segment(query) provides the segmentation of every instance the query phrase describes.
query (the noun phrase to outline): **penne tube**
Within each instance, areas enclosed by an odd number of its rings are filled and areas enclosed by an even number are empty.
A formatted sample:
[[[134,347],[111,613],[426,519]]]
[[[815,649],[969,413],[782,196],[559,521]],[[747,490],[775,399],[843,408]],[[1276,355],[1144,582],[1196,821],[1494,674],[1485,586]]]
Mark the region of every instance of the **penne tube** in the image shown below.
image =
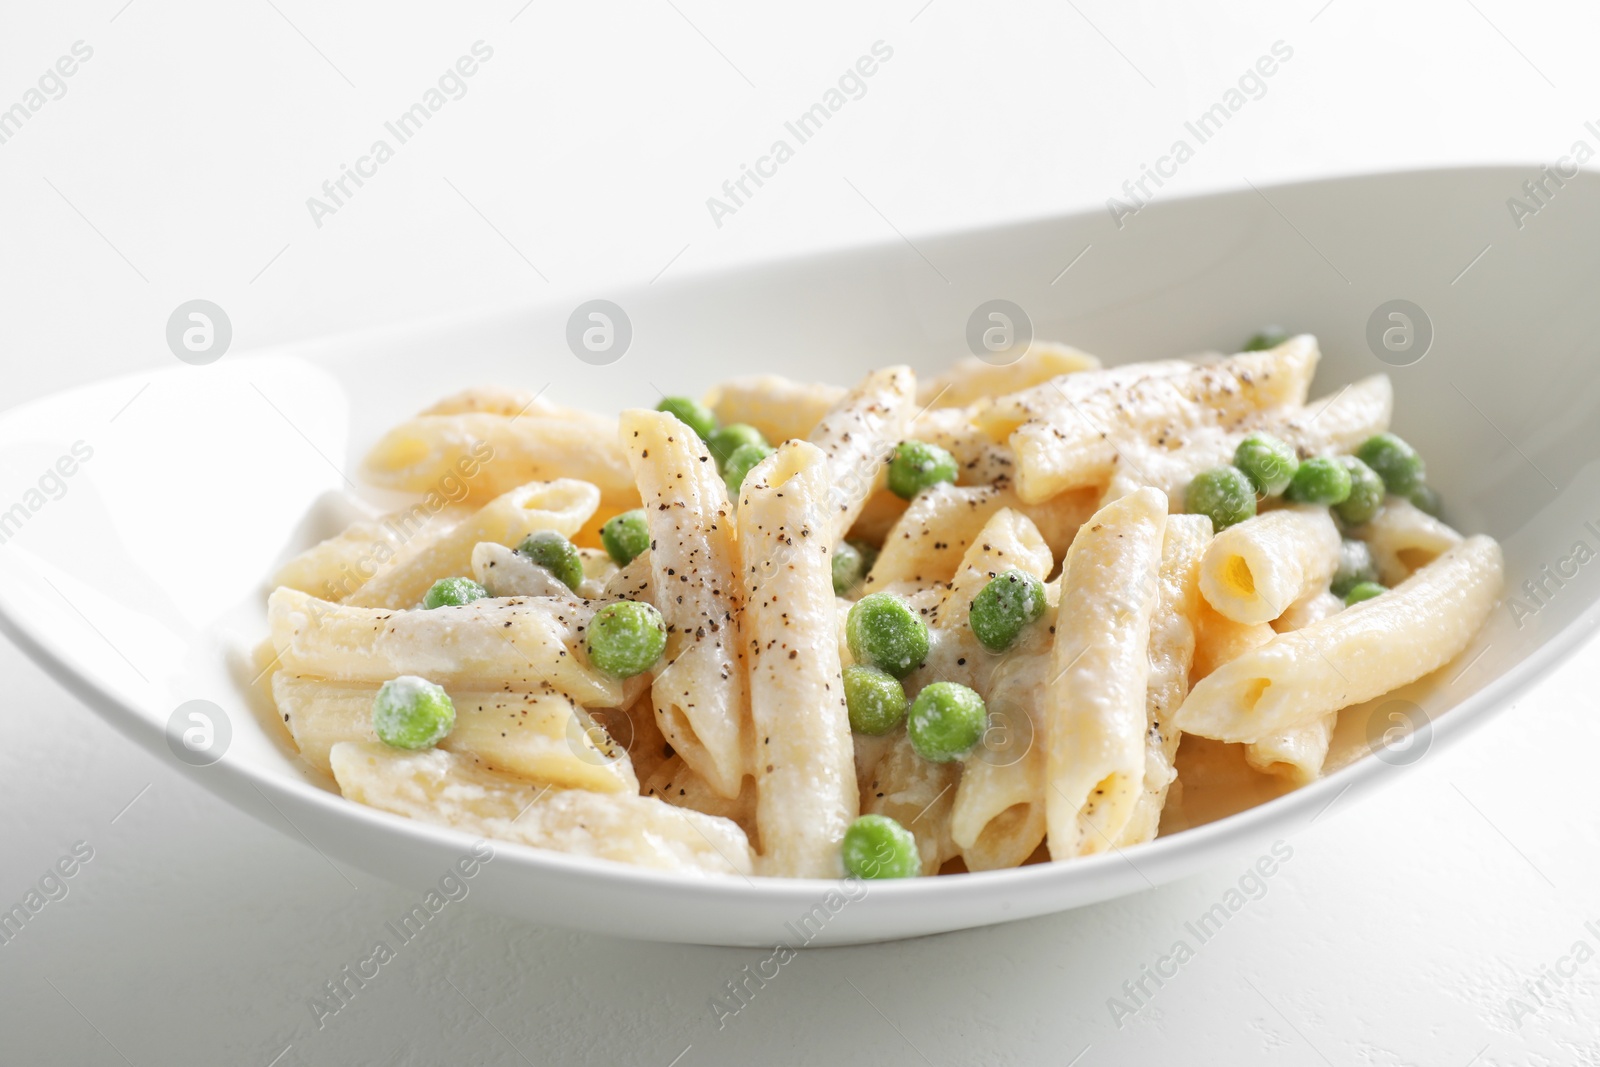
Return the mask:
[[[864,595],[905,581],[921,585],[952,580],[966,551],[995,513],[1008,507],[1027,517],[1037,529],[1054,559],[1063,556],[1080,526],[1094,513],[1097,493],[1067,493],[1038,505],[1026,506],[1005,486],[955,486],[944,484],[921,491],[883,541],[880,554],[861,589]]]
[[[1053,861],[1109,850],[1122,834],[1133,815],[1144,782],[1150,623],[1158,597],[1162,547],[1167,521],[1167,501],[1159,491],[1146,488],[1105,506],[1088,521],[1069,551],[1063,571],[1046,711],[1048,846]]]
[[[1119,441],[1112,476],[1102,499],[1105,503],[1143,487],[1154,487],[1168,494],[1170,507],[1181,510],[1184,494],[1190,482],[1204,470],[1232,463],[1239,443],[1252,432],[1264,432],[1279,437],[1307,456],[1351,452],[1369,437],[1388,428],[1392,407],[1392,388],[1386,375],[1376,375],[1299,407],[1266,409],[1228,426],[1202,426],[1186,430],[1170,429],[1155,440],[1132,439]]]
[[[1333,732],[1338,720],[1338,712],[1332,712],[1319,719],[1252,742],[1246,746],[1245,757],[1248,764],[1261,772],[1286,778],[1297,786],[1306,784],[1320,776],[1328,753]],[[1325,589],[1310,591],[1271,624],[1278,633],[1300,629],[1335,615],[1345,607],[1343,600]]]
[[[839,386],[800,382],[774,375],[764,375],[730,380],[713,388],[704,399],[722,425],[741,423],[754,426],[774,446],[791,439],[807,439],[829,411],[845,397],[847,391]]]
[[[1169,721],[1187,694],[1196,645],[1200,596],[1199,581],[1201,562],[1212,536],[1210,519],[1197,515],[1170,515],[1163,540],[1156,605],[1152,616],[1148,651],[1149,667],[1146,696],[1145,768],[1143,790],[1117,842],[1119,848],[1155,839],[1168,792],[1176,775],[1174,759],[1182,735]]]
[[[1281,633],[1303,628],[1339,612],[1345,607],[1343,599],[1324,588],[1313,590],[1303,595],[1270,624],[1275,631]]]
[[[821,450],[827,459],[832,518],[832,541],[844,537],[854,524],[881,477],[896,445],[906,436],[906,430],[913,413],[915,379],[908,367],[890,367],[870,373],[861,383],[828,411],[809,435],[809,441]]]
[[[676,755],[661,763],[644,783],[641,795],[657,798],[674,806],[729,820],[745,833],[753,850],[758,846],[757,789],[753,779],[747,779],[739,797],[724,798],[711,789],[702,778]]]
[[[994,364],[974,356],[962,357],[947,371],[922,383],[918,389],[917,404],[933,409],[965,407],[990,398],[1020,392],[1050,380],[1082,371],[1100,369],[1101,363],[1096,357],[1065,345],[1035,340],[1018,359],[1008,363]]]
[[[436,509],[424,503],[377,518],[355,522],[339,533],[303,551],[284,563],[270,581],[271,587],[286,586],[332,602],[344,600],[387,567],[404,558],[410,552],[430,542],[471,514],[471,510],[442,503]]]
[[[1371,550],[1382,581],[1389,586],[1396,585],[1462,541],[1461,535],[1452,528],[1401,498],[1389,495],[1379,513],[1366,523],[1352,530],[1352,536],[1365,541]]]
[[[636,775],[641,783],[646,782],[662,764],[673,758],[674,753],[659,730],[649,692],[648,687],[624,708],[613,711],[601,710],[596,714],[613,738],[624,742]],[[620,713],[626,720],[625,726],[615,718]]]
[[[533,532],[554,531],[567,537],[576,532],[598,504],[599,492],[587,483],[564,479],[552,482],[536,482],[516,488],[492,500],[472,515],[395,563],[346,598],[346,603],[361,607],[409,608],[417,605],[438,579],[471,575],[474,548],[483,541],[514,547]]]
[[[761,873],[784,877],[841,877],[840,847],[845,832],[859,811],[851,731],[838,654],[837,611],[831,576],[836,515],[830,496],[830,459],[817,445],[791,440],[754,468],[743,482],[738,510],[738,543],[746,601],[743,629],[749,673]]]
[[[968,870],[975,871],[1004,869],[1021,865],[1046,838],[1046,751],[1035,733],[1033,742],[1003,763],[979,759],[967,763],[958,783],[950,820],[950,834]]]
[[[936,874],[944,863],[959,854],[949,831],[955,785],[962,771],[959,763],[933,763],[916,754],[905,731],[896,732],[869,776],[868,784],[861,794],[862,813],[879,814],[895,819],[913,835],[922,861],[921,872],[924,876]]]
[[[341,742],[329,751],[332,772],[346,798],[387,812],[455,829],[472,835],[644,867],[687,874],[749,875],[753,867],[745,835],[730,821],[675,808],[653,798],[534,785],[484,769],[468,757],[440,749],[409,753],[377,743]]]
[[[1217,534],[1207,549],[1200,571],[1200,590],[1210,606],[1221,615],[1243,624],[1269,623],[1305,594],[1325,588],[1339,565],[1341,536],[1328,508],[1314,505],[1289,505],[1242,521]]]
[[[1271,625],[1264,623],[1247,624],[1235,622],[1212,609],[1202,596],[1198,604],[1196,619],[1197,643],[1190,673],[1190,686],[1209,675],[1222,665],[1272,640],[1276,632]]]
[[[575,594],[583,599],[594,600],[603,598],[608,581],[619,570],[602,553],[598,555],[589,550],[579,550],[585,566],[585,577],[576,590],[570,589],[547,569],[513,548],[497,542],[479,542],[472,550],[470,573],[493,598],[520,597],[569,597]]]
[[[1392,590],[1304,628],[1284,634],[1222,666],[1194,686],[1175,718],[1180,730],[1226,741],[1252,741],[1303,725],[1349,705],[1364,702],[1428,674],[1458,655],[1487,617],[1501,592],[1503,563],[1498,545],[1490,538],[1475,535],[1444,554]]]
[[[615,707],[632,698],[641,683],[610,678],[589,667],[581,636],[594,607],[577,599],[525,598],[477,601],[466,605],[407,611],[358,607],[322,601],[282,587],[269,597],[268,618],[272,641],[284,671],[342,681],[382,682],[406,673],[422,676],[445,688],[535,690],[547,683],[587,707]]]
[[[1298,449],[1303,456],[1353,452],[1370,437],[1389,428],[1393,407],[1393,387],[1387,375],[1378,374],[1356,381],[1328,396],[1307,401],[1303,407],[1285,412],[1266,412],[1246,424],[1247,430],[1265,430]]]
[[[971,421],[970,412],[963,408],[933,408],[918,415],[906,431],[905,437],[936,445],[951,453],[959,468],[959,481],[963,486],[986,485],[1015,476],[1015,460],[1008,446],[993,441]]]
[[[750,767],[750,726],[747,683],[740,631],[745,598],[737,570],[736,528],[726,490],[704,441],[671,415],[654,411],[632,410],[623,413],[620,434],[643,496],[652,545],[650,565],[655,594],[651,599],[668,624],[667,667],[654,678],[651,695],[661,732],[674,749],[720,796],[737,798]]]
[[[1338,712],[1331,712],[1309,722],[1251,742],[1245,748],[1245,759],[1250,766],[1261,772],[1284,778],[1299,787],[1320,778],[1323,765],[1326,760],[1333,731],[1338,719]]]
[[[387,432],[364,459],[363,472],[375,485],[403,491],[423,492],[467,466],[474,472],[464,480],[471,502],[484,503],[531,481],[570,478],[591,483],[599,490],[602,505],[615,511],[638,507],[639,497],[623,451],[616,444],[616,420],[587,413],[540,414],[537,408],[515,417],[486,411],[419,415]]]
[[[1038,503],[1061,492],[1090,485],[1105,485],[1116,472],[1119,440],[1129,439],[1161,442],[1164,437],[1202,426],[1224,426],[1266,409],[1302,405],[1319,357],[1315,339],[1305,334],[1270,350],[1240,354],[1210,365],[1193,365],[1184,373],[1141,379],[1124,389],[1099,391],[1077,399],[1067,399],[1016,429],[1008,439],[1017,459],[1016,491],[1024,503]],[[1066,378],[1084,380],[1096,371]]]
[[[1013,393],[993,398],[976,406],[973,416],[975,422],[992,440],[1003,442],[1025,423],[1046,417],[1069,403],[1078,403],[1103,394],[1108,395],[1127,391],[1140,382],[1189,373],[1195,370],[1196,364],[1184,358],[1131,364],[1098,370],[1088,370],[1055,377],[1039,384]]]
[[[542,784],[604,792],[637,794],[640,786],[627,754],[578,704],[552,689],[524,693],[447,690],[457,713],[454,726],[438,747],[473,757],[487,768]],[[338,742],[377,742],[371,716],[379,685],[371,682],[334,682],[279,672],[273,679],[273,697],[304,759],[317,769],[330,774],[329,751]]]

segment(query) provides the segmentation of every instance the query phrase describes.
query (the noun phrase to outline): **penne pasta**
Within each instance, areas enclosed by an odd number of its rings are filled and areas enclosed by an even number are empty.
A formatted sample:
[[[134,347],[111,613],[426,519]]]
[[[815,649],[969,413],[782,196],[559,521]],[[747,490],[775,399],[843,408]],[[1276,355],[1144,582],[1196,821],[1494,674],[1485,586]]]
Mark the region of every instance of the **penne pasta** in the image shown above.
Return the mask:
[[[1353,536],[1366,542],[1378,568],[1380,579],[1387,585],[1396,585],[1462,541],[1461,535],[1440,520],[1434,518],[1404,499],[1390,495],[1377,515],[1351,532]]]
[[[639,498],[623,451],[616,446],[616,423],[610,418],[582,413],[540,414],[536,408],[518,416],[484,411],[420,415],[389,431],[369,452],[362,467],[367,479],[384,488],[421,493],[454,477],[456,471],[469,467],[473,473],[463,480],[471,501],[483,503],[532,481],[571,478],[595,485],[603,505],[616,511],[638,506]]]
[[[1181,735],[1169,720],[1188,692],[1189,677],[1196,649],[1200,599],[1199,580],[1203,557],[1212,538],[1210,520],[1202,515],[1170,515],[1163,538],[1156,605],[1151,620],[1148,654],[1149,668],[1146,696],[1145,764],[1143,790],[1136,801],[1134,810],[1116,843],[1120,848],[1155,839],[1167,795],[1176,774],[1174,762]]]
[[[623,413],[620,434],[639,483],[652,544],[650,563],[655,603],[665,620],[668,631],[667,664],[652,683],[652,698],[661,732],[679,755],[722,797],[738,797],[751,760],[748,690],[740,631],[744,600],[737,560],[735,523],[725,487],[703,441],[674,417],[660,412],[634,410]]]
[[[917,756],[905,731],[895,733],[871,772],[867,786],[861,792],[861,809],[863,813],[884,815],[897,821],[913,836],[921,862],[921,873],[928,876],[937,873],[943,864],[959,854],[951,834],[950,821],[956,783],[962,771],[957,763],[932,763]]]
[[[1478,535],[1453,548],[1390,591],[1299,630],[1281,634],[1264,645],[1225,664],[1195,685],[1175,717],[1183,731],[1226,741],[1251,741],[1315,721],[1332,711],[1370,699],[1422,677],[1457,656],[1485,620],[1502,590],[1502,559],[1497,543]]]
[[[1306,784],[1320,777],[1338,717],[1337,712],[1325,714],[1319,718],[1250,743],[1245,748],[1245,759],[1250,766],[1264,773],[1286,778],[1297,786]]]
[[[506,688],[528,692],[548,684],[588,707],[613,707],[622,704],[638,686],[607,677],[589,667],[579,634],[593,614],[593,607],[577,599],[537,598],[482,600],[459,607],[404,611],[351,606],[320,601],[299,592],[280,587],[268,600],[270,634],[283,671],[339,681],[381,682],[402,675],[420,675],[439,685],[474,690]]]
[[[539,786],[486,770],[467,757],[442,750],[406,752],[375,743],[340,742],[330,749],[330,768],[346,798],[391,813],[460,830],[473,835],[672,872],[703,875],[750,874],[752,863],[747,839],[733,822],[673,807],[653,798]]]
[[[787,877],[838,877],[844,873],[839,859],[842,837],[859,810],[850,727],[838,653],[836,604],[830,567],[836,516],[830,497],[830,460],[817,445],[791,440],[752,470],[743,483],[738,511],[739,548],[747,603],[743,628],[750,679],[760,865],[763,873]]]
[[[421,504],[374,519],[355,522],[333,537],[324,540],[286,561],[270,581],[272,586],[286,586],[329,601],[343,601],[387,567],[404,558],[409,549],[428,544],[470,514],[470,510],[446,504],[434,510]]]
[[[1268,623],[1245,624],[1233,621],[1215,611],[1202,597],[1198,605],[1196,619],[1197,643],[1190,673],[1191,686],[1224,664],[1272,640],[1276,632]]]
[[[826,414],[844,399],[847,391],[837,386],[799,382],[773,375],[765,375],[731,380],[718,385],[704,399],[721,424],[745,424],[754,426],[773,445],[792,439],[807,439]]]
[[[677,755],[659,764],[643,785],[642,795],[657,798],[668,804],[731,821],[744,832],[753,850],[759,847],[759,830],[757,820],[757,788],[753,779],[746,779],[743,791],[735,798],[724,798],[710,788],[703,778],[694,771]],[[753,860],[759,866],[759,857]]]
[[[826,456],[830,488],[833,539],[843,537],[855,523],[911,420],[915,383],[909,368],[893,367],[873,372],[823,416],[808,438]]]
[[[1304,785],[1321,776],[1339,714],[1335,711],[1313,721],[1246,744],[1245,757],[1249,765],[1265,773],[1285,778],[1297,785]],[[1274,630],[1281,633],[1303,628],[1335,615],[1345,607],[1342,599],[1323,589],[1313,591],[1300,599],[1273,623]]]
[[[547,569],[516,550],[499,542],[479,542],[472,550],[470,572],[492,597],[567,597],[576,593],[581,599],[603,599],[608,582],[619,569],[602,555],[598,560],[592,553],[584,555],[585,577],[576,590],[570,589]]]
[[[1309,505],[1291,505],[1245,520],[1217,534],[1208,547],[1200,571],[1200,589],[1209,605],[1222,616],[1243,624],[1267,623],[1279,616],[1304,595],[1325,588],[1339,565],[1341,536],[1327,508]]]
[[[486,541],[514,548],[532,533],[550,530],[569,536],[577,530],[598,505],[598,490],[586,483],[565,479],[552,482],[536,482],[521,486],[498,497],[444,533],[431,540],[360,587],[345,602],[362,607],[405,608],[417,605],[437,579],[471,574],[474,547]]]
[[[476,834],[667,871],[818,879],[949,875],[1087,857],[1199,826],[1308,783],[1368,751],[1354,711],[1462,654],[1498,600],[1504,563],[1492,539],[1463,536],[1410,503],[1426,471],[1412,448],[1387,433],[1395,406],[1390,378],[1374,374],[1307,399],[1321,353],[1305,334],[1265,349],[1109,367],[1068,346],[1033,340],[1008,364],[965,358],[919,380],[904,365],[866,371],[852,389],[761,374],[719,383],[699,406],[682,396],[614,418],[560,406],[523,387],[479,386],[443,398],[382,436],[364,463],[370,481],[415,499],[388,516],[338,507],[361,520],[283,563],[267,605],[268,637],[247,666],[259,701],[271,704],[309,769],[329,772],[347,799]],[[1354,455],[1406,493],[1373,510],[1372,483],[1347,507],[1325,467]],[[1310,467],[1286,487],[1264,464],[1292,452]],[[337,499],[327,495],[305,527],[325,529]],[[1250,507],[1238,476],[1266,484]]]
[[[1017,359],[1008,363],[993,364],[976,357],[962,357],[944,374],[928,379],[918,388],[917,403],[933,409],[965,407],[997,396],[1021,392],[1053,379],[1081,371],[1100,369],[1101,363],[1096,357],[1065,345],[1035,341]]]
[[[627,754],[579,705],[551,687],[539,691],[519,693],[455,690],[449,693],[457,715],[454,728],[440,743],[441,748],[471,756],[487,768],[543,784],[605,792],[638,793],[639,783]],[[303,758],[316,769],[330,774],[329,755],[333,745],[344,741],[375,742],[379,739],[373,727],[373,705],[379,686],[373,683],[329,681],[279,672],[273,679],[273,698]]]
[[[1112,848],[1133,816],[1144,781],[1149,632],[1159,590],[1159,571],[1167,519],[1167,501],[1157,490],[1143,489],[1104,507],[1091,518],[1069,550],[1063,572],[1052,665],[1055,672],[1047,700],[1047,822],[1049,853],[1055,862]]]
[[[1063,401],[1015,429],[1007,438],[1017,458],[1016,492],[1025,503],[1037,503],[1064,491],[1108,482],[1116,470],[1119,440],[1134,437],[1161,444],[1164,436],[1203,426],[1224,426],[1265,409],[1302,405],[1319,357],[1315,339],[1303,335],[1269,351],[1245,353],[1211,365],[1194,366],[1182,373],[1144,378],[1121,390],[1099,390],[1075,399],[1063,393]],[[1068,383],[1088,378],[1093,372],[1067,378]]]

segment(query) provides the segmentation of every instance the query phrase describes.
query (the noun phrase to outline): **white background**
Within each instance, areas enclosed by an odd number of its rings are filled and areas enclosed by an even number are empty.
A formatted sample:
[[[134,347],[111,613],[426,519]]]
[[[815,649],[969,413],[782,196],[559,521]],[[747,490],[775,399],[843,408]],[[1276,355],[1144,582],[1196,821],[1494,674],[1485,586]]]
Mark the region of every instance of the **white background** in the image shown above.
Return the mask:
[[[816,3],[780,9],[692,0],[561,6],[542,0],[451,5],[99,0],[0,12],[0,109],[15,102],[80,39],[94,55],[0,150],[0,402],[9,405],[105,374],[170,365],[164,323],[177,303],[203,296],[228,310],[237,349],[380,323],[578,294],[737,262],[1102,205],[1279,39],[1295,53],[1255,100],[1160,195],[1390,167],[1485,161],[1554,162],[1600,113],[1596,11],[1504,1],[1181,3]],[[305,1004],[323,982],[360,957],[417,895],[331,866],[289,833],[248,821],[114,734],[9,647],[0,648],[0,905],[9,905],[80,839],[95,856],[0,955],[0,1062],[96,1064],[775,1063],[1117,1063],[1600,1064],[1600,958],[1546,988],[1543,1007],[1522,987],[1600,928],[1592,755],[1600,736],[1590,681],[1594,647],[1462,747],[1430,755],[1375,801],[1334,810],[1289,844],[1294,855],[1254,901],[1120,1029],[1106,1005],[1240,877],[1244,864],[1074,914],[914,942],[803,954],[719,1031],[707,1002],[761,952],[648,945],[535,928],[456,904],[321,1031]],[[704,203],[881,39],[894,55],[818,137],[719,229]],[[494,55],[430,123],[319,229],[305,205],[479,39]],[[1514,1021],[1511,996],[1538,1010]]]

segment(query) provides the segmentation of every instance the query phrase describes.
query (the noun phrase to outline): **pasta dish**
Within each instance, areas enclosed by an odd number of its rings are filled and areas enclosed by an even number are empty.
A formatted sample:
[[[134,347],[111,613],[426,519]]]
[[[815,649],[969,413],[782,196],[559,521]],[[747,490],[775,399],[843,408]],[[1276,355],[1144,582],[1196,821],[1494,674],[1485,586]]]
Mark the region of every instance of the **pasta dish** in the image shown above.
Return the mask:
[[[1434,672],[1465,650],[1501,594],[1500,546],[1446,526],[1419,454],[1390,430],[1392,388],[1381,373],[1308,400],[1320,354],[1315,337],[1256,337],[1240,352],[1109,367],[1068,346],[1037,343],[1005,366],[968,358],[928,381],[902,366],[876,370],[848,388],[760,375],[613,417],[566,408],[516,388],[476,388],[444,399],[383,435],[364,462],[367,480],[414,502],[367,518],[288,560],[272,580],[265,684],[299,756],[356,803],[493,839],[686,874],[809,878],[930,876],[1063,861],[1133,846],[1202,821],[1185,803],[1220,752],[1274,795],[1321,776],[1340,713]]]

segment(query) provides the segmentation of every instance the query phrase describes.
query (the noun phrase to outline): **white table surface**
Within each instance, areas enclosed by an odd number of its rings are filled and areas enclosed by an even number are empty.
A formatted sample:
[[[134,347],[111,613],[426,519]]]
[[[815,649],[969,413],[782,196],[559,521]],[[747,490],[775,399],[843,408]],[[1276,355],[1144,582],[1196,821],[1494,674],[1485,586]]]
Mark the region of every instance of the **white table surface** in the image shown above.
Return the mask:
[[[94,54],[0,149],[0,403],[10,405],[101,375],[169,364],[164,322],[177,303],[204,296],[228,310],[238,349],[378,323],[525,301],[736,262],[1103,204],[1279,39],[1294,57],[1160,195],[1367,169],[1481,161],[1554,162],[1599,114],[1595,9],[1492,0],[1239,2],[1223,14],[1174,2],[985,5],[953,0],[765,6],[678,0],[571,5],[505,0],[467,5],[92,0],[0,12],[0,110],[81,39]],[[855,1063],[1544,1065],[1600,1062],[1600,959],[1570,959],[1578,941],[1600,950],[1592,647],[1460,747],[1430,754],[1375,800],[1334,810],[1291,842],[1293,859],[1121,1027],[1107,1004],[1243,874],[1246,861],[1117,902],[1024,923],[904,943],[804,953],[719,1029],[708,1002],[764,952],[642,944],[522,925],[464,905],[451,909],[320,1031],[306,1001],[412,903],[413,893],[330,865],[293,836],[243,817],[115,734],[9,646],[0,646],[0,906],[9,906],[80,840],[94,856],[0,954],[0,1062],[22,1064]],[[704,203],[880,39],[894,55],[827,127],[719,229]],[[304,205],[478,39],[495,51],[455,99],[319,229]],[[27,472],[3,470],[0,497],[11,499]]]

